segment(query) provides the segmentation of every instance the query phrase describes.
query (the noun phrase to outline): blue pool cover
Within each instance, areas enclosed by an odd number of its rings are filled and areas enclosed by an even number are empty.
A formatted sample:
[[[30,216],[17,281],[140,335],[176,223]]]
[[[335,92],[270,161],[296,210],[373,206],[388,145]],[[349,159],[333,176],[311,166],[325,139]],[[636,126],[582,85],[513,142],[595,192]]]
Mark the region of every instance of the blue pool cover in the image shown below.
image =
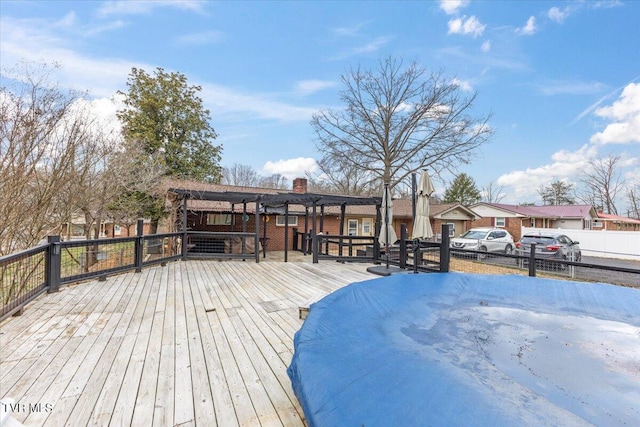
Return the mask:
[[[637,425],[640,418],[640,290],[609,285],[550,280],[520,276],[470,275],[454,273],[396,275],[352,284],[333,293],[311,306],[309,316],[294,338],[295,353],[288,372],[295,393],[303,408],[309,426],[431,426]]]

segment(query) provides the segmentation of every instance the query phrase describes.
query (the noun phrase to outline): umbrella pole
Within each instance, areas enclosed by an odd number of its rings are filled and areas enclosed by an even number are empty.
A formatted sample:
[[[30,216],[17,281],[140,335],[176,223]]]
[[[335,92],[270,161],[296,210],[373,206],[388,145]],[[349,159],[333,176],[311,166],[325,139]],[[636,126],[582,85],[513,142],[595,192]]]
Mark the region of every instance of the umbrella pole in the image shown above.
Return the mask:
[[[389,208],[388,210],[389,202],[389,196],[390,198],[389,189],[389,183],[385,183],[385,226],[386,224],[385,231],[385,246],[386,264],[386,268],[389,269]]]
[[[417,185],[417,181],[416,172],[412,173],[412,214],[413,224],[415,224],[416,218],[416,201]],[[412,236],[414,234],[412,229]]]

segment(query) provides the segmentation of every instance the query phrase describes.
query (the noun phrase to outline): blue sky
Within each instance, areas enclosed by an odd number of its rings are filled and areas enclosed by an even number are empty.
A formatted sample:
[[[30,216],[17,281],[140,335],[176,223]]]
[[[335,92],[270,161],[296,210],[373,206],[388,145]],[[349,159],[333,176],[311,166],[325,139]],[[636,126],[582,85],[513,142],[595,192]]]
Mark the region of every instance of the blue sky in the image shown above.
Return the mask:
[[[263,174],[280,173],[292,178],[312,169],[318,156],[310,123],[311,115],[321,109],[340,108],[340,77],[352,67],[375,68],[380,58],[390,55],[416,61],[428,70],[441,70],[464,91],[479,92],[474,109],[479,115],[492,113],[491,125],[497,133],[470,164],[459,167],[483,187],[491,181],[503,186],[509,203],[540,201],[536,189],[556,179],[577,183],[590,157],[615,153],[623,155],[622,177],[628,185],[640,185],[640,1],[494,1],[402,2],[326,1],[289,2],[111,1],[0,1],[0,60],[3,68],[15,65],[19,60],[57,62],[63,66],[56,76],[62,85],[90,92],[97,114],[112,118],[116,107],[110,100],[117,90],[125,90],[131,66],[151,71],[157,67],[185,74],[190,83],[203,86],[202,95],[223,148],[222,165],[229,166],[236,163],[249,165]],[[438,192],[442,194],[447,183],[437,183]]]

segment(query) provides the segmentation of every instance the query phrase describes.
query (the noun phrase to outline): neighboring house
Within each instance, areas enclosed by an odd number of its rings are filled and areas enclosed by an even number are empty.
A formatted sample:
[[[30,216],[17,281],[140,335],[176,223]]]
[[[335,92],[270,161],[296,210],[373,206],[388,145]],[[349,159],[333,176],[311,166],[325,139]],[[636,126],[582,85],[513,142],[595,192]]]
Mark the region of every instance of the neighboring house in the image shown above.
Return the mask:
[[[592,229],[597,230],[624,231],[640,231],[640,220],[636,219],[598,212],[598,217],[592,224]]]
[[[471,222],[480,216],[469,209],[458,203],[447,203],[445,204],[430,204],[430,216],[431,224],[434,234],[438,239],[441,232],[442,224],[451,224],[450,235],[455,236],[462,233],[471,227]],[[375,236],[375,227],[376,211],[374,206],[347,206],[345,226],[343,235]],[[401,224],[405,224],[407,228],[407,234],[411,238],[413,227],[413,212],[411,199],[395,199],[393,203],[393,227],[399,237]],[[340,213],[333,208],[329,213]]]
[[[105,238],[122,237],[135,236],[136,232],[137,224],[119,224],[110,218],[100,224],[99,238]],[[86,221],[84,215],[77,214],[72,216],[70,221],[62,224],[60,227],[60,235],[63,240],[86,239],[85,233]],[[150,220],[144,220],[143,233],[150,234]],[[90,236],[95,236],[95,224],[91,226]]]
[[[556,205],[534,206],[524,206],[494,203],[479,202],[470,207],[482,218],[475,222],[473,226],[489,226],[507,229],[513,235],[515,240],[519,240],[521,236],[521,227],[545,228],[554,229],[573,229],[577,230],[592,229],[594,224],[598,219],[598,214],[591,205]]]

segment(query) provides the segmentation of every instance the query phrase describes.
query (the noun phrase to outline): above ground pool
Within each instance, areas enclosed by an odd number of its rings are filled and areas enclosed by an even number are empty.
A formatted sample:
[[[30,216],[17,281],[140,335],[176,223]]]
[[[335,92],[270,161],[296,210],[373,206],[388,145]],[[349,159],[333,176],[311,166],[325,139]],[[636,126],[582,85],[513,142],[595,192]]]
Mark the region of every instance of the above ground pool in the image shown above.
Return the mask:
[[[472,275],[453,273],[401,274],[352,284],[329,295],[312,306],[305,322],[294,338],[295,352],[288,374],[310,426],[551,426],[595,425],[600,426],[637,426],[640,419],[640,290],[609,285],[551,280],[521,276]]]

